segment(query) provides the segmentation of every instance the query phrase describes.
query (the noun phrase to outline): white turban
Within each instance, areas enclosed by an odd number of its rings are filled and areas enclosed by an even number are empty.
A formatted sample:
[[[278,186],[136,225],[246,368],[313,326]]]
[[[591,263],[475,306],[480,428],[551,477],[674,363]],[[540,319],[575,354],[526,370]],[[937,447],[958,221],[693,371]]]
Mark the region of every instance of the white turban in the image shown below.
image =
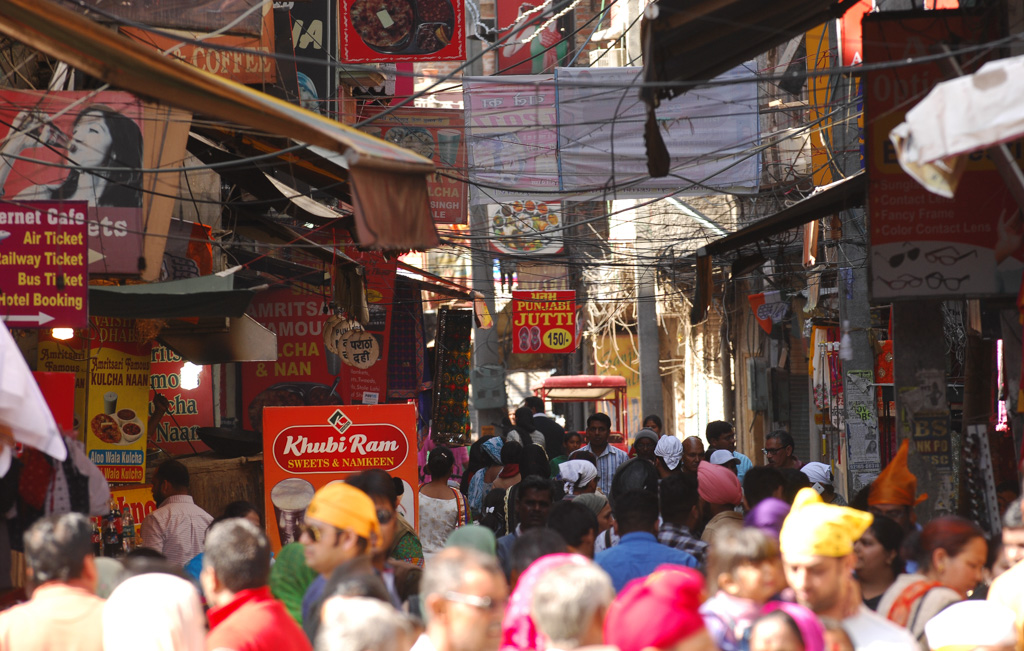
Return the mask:
[[[975,600],[967,600],[950,605],[935,616],[925,624],[925,633],[928,645],[933,651],[971,649],[981,646],[988,647],[1014,647],[1017,638],[1014,612],[1005,606],[991,601]]]
[[[670,470],[674,470],[679,464],[682,458],[683,452],[682,443],[674,436],[668,435],[660,438],[655,448],[654,454],[662,459],[666,465]]]
[[[566,483],[566,494],[574,494],[574,489],[584,487],[598,477],[597,468],[589,461],[576,459],[564,462],[559,465],[559,475]]]
[[[807,462],[800,469],[802,473],[806,475],[812,484],[817,483],[824,485],[833,485],[833,481],[831,469],[829,465],[821,462]]]

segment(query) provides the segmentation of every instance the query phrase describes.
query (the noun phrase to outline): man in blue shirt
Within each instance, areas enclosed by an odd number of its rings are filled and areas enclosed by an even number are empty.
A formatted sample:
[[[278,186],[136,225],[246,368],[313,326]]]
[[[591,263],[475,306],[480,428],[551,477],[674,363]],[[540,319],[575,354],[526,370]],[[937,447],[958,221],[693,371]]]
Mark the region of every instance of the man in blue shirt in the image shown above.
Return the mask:
[[[597,458],[598,480],[598,487],[603,494],[608,495],[611,491],[612,480],[618,467],[629,459],[628,455],[620,449],[609,444],[611,421],[609,416],[603,413],[597,412],[588,417],[586,430],[587,444],[582,449],[592,452]]]
[[[619,544],[596,555],[595,560],[610,576],[616,591],[621,591],[631,579],[648,576],[660,565],[671,564],[699,569],[699,563],[693,555],[657,542],[655,535],[658,530],[659,505],[657,495],[647,490],[634,490],[626,493],[616,499],[613,508],[617,531],[621,538]]]
[[[729,452],[738,460],[737,475],[741,485],[747,471],[753,467],[752,461],[746,456],[736,451],[736,435],[735,430],[731,424],[724,421],[712,421],[706,427],[705,436],[709,446],[705,459],[710,462],[710,455],[716,450],[725,450]]]

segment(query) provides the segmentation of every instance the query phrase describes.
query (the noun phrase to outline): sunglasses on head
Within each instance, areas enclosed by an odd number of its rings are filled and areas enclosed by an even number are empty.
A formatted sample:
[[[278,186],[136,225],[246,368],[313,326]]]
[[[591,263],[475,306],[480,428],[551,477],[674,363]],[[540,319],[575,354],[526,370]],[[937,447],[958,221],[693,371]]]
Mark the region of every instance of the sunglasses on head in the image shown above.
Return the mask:
[[[390,510],[384,509],[377,509],[376,514],[377,518],[380,525],[386,525],[390,523],[394,517],[394,512]]]
[[[316,527],[303,523],[298,526],[299,538],[304,534],[308,536],[312,542],[320,542],[322,535],[320,529]]]

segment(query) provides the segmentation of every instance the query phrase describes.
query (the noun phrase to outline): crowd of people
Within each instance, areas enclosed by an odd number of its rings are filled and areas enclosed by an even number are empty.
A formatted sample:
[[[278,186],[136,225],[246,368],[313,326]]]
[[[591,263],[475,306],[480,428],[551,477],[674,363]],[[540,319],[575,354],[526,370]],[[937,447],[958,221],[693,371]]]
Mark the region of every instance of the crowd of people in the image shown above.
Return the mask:
[[[191,501],[185,466],[170,460],[158,469],[154,490],[161,507],[143,523],[142,547],[122,560],[94,557],[90,521],[78,513],[46,516],[24,533],[29,600],[0,613],[0,648],[84,651],[139,649],[190,651],[194,649],[365,651],[568,651],[586,646],[626,651],[1013,651],[1024,643],[1024,512],[1019,498],[1007,494],[1001,539],[989,540],[975,522],[952,515],[917,524],[913,509],[925,499],[907,465],[907,442],[870,485],[847,501],[836,491],[829,465],[798,460],[788,432],[767,435],[762,466],[737,452],[734,428],[721,420],[708,425],[704,438],[677,439],[650,416],[627,451],[609,442],[611,420],[601,413],[590,415],[584,435],[566,433],[530,399],[504,434],[475,441],[460,476],[454,451],[440,445],[428,452],[416,528],[399,511],[402,484],[381,470],[369,470],[320,487],[306,510],[298,539],[273,555],[255,506],[236,502],[214,519]]]

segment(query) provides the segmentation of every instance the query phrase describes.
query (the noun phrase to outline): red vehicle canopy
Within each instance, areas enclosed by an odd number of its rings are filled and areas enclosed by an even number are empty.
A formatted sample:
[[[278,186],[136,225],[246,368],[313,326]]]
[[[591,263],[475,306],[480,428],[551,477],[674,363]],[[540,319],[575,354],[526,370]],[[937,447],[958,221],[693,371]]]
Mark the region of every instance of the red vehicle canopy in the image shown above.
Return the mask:
[[[611,410],[615,413],[609,413],[613,423],[612,440],[616,440],[615,434],[619,435],[619,441],[627,440],[626,427],[626,396],[627,386],[626,379],[620,376],[574,375],[572,376],[551,376],[533,388],[535,394],[544,399],[553,402],[607,402],[611,404]]]

